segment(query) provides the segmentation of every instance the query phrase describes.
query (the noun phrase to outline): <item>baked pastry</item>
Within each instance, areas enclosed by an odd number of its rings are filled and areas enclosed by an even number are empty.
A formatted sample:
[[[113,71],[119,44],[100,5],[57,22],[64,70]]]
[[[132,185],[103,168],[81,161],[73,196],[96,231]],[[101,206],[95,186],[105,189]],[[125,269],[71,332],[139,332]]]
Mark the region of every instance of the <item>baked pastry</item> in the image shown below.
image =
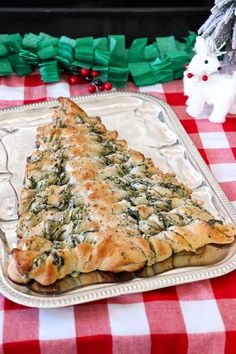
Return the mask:
[[[78,105],[66,98],[59,98],[60,106],[54,113],[51,123],[38,128],[36,144],[37,148],[27,160],[26,175],[18,209],[19,217],[17,233],[20,240],[16,248],[12,249],[12,257],[8,269],[9,277],[14,281],[25,284],[33,279],[44,285],[48,285],[74,272],[88,273],[97,270],[115,272],[127,271],[131,272],[167,259],[174,253],[185,251],[194,253],[201,247],[210,243],[225,244],[233,242],[236,234],[236,227],[215,219],[200,204],[191,199],[191,190],[178,181],[172,173],[165,174],[155,166],[150,158],[146,158],[142,153],[128,148],[126,141],[117,139],[118,135],[117,131],[107,131],[99,117],[89,117]]]

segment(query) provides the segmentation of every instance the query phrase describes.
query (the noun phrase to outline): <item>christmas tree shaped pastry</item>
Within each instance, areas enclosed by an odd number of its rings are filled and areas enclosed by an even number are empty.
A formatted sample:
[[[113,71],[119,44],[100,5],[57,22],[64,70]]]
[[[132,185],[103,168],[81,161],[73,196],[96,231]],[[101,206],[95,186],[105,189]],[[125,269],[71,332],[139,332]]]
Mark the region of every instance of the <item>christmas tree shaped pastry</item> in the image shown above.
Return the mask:
[[[115,272],[127,271],[131,272],[164,260],[181,251],[194,252],[201,247],[210,243],[225,244],[233,242],[236,232],[235,227],[214,219],[202,206],[191,199],[191,190],[178,181],[173,174],[165,174],[153,165],[152,160],[141,153],[128,148],[126,141],[119,140],[117,131],[108,131],[99,117],[90,117],[75,103],[65,98],[59,98],[60,106],[54,113],[52,122],[38,128],[36,144],[37,148],[27,160],[25,180],[18,208],[19,218],[17,229],[17,234],[20,240],[17,247],[13,249],[8,271],[10,279],[19,283],[28,283],[32,278],[43,285],[52,284],[57,280],[75,272],[87,273],[96,270]]]

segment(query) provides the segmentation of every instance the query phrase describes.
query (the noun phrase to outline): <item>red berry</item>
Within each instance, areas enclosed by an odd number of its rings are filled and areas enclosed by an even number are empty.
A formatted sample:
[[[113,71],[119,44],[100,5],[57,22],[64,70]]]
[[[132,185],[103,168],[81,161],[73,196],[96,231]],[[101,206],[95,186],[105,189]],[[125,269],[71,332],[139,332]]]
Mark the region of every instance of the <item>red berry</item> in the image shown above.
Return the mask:
[[[208,80],[208,76],[207,75],[203,75],[202,78],[203,81],[207,81]]]
[[[95,92],[96,91],[96,87],[93,85],[91,83],[88,87],[88,92],[91,94]]]
[[[187,76],[188,78],[192,78],[193,76],[193,74],[192,73],[188,73]]]
[[[79,76],[75,75],[71,75],[69,78],[69,83],[72,85],[78,84],[79,82]]]
[[[99,91],[103,91],[105,87],[103,84],[101,85],[99,85],[98,88]]]
[[[112,83],[110,82],[106,82],[104,86],[105,90],[107,90],[108,91],[112,89]]]
[[[89,70],[85,68],[83,68],[81,69],[81,73],[83,76],[87,76],[89,74]]]
[[[187,69],[189,65],[190,64],[185,64],[185,69]]]
[[[97,77],[99,74],[99,72],[95,70],[92,70],[91,73],[92,78],[93,77]]]

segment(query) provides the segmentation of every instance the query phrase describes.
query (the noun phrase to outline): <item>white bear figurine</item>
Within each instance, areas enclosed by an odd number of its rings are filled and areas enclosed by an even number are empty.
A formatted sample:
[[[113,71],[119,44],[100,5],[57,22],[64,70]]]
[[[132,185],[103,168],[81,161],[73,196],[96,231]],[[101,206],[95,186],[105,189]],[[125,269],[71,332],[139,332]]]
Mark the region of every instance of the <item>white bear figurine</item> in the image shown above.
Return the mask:
[[[188,98],[186,103],[187,107],[187,113],[194,117],[199,117],[204,109],[205,104],[212,105],[213,109],[210,115],[209,120],[216,123],[224,123],[227,113],[236,114],[236,71],[233,72],[233,75],[223,74],[220,73],[221,68],[220,63],[217,58],[220,54],[219,52],[212,51],[207,41],[200,36],[198,36],[196,40],[195,49],[196,54],[192,59],[184,73],[184,93]]]

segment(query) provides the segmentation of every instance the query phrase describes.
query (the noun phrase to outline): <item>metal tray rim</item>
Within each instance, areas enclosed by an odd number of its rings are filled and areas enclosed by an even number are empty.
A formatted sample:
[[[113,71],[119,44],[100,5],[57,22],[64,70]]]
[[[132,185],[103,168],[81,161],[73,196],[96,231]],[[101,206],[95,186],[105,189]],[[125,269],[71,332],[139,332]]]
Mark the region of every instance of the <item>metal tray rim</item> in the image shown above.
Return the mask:
[[[168,274],[164,273],[151,278],[141,279],[134,282],[130,282],[107,285],[102,288],[90,290],[85,288],[82,294],[74,292],[69,294],[65,294],[60,296],[48,298],[20,293],[8,285],[3,275],[1,269],[0,276],[0,292],[9,299],[17,303],[31,307],[46,308],[51,308],[67,306],[108,298],[120,295],[143,292],[165,287],[177,285],[220,276],[230,272],[236,269],[236,253],[228,259],[224,261],[223,264],[213,265],[202,268],[190,269],[186,268],[178,273],[172,274]],[[122,96],[127,96],[131,95],[140,98],[145,98],[161,105],[183,142],[185,147],[192,158],[198,166],[201,172],[207,180],[210,186],[213,188],[214,192],[234,222],[236,222],[236,210],[229,201],[216,180],[200,155],[198,151],[185,131],[175,113],[169,105],[161,99],[149,94],[126,90],[90,95],[71,97],[71,99],[79,102],[97,97]],[[46,107],[52,104],[57,104],[58,100],[51,100],[49,101],[11,107],[0,110],[0,114],[7,112],[26,110],[34,108]]]

